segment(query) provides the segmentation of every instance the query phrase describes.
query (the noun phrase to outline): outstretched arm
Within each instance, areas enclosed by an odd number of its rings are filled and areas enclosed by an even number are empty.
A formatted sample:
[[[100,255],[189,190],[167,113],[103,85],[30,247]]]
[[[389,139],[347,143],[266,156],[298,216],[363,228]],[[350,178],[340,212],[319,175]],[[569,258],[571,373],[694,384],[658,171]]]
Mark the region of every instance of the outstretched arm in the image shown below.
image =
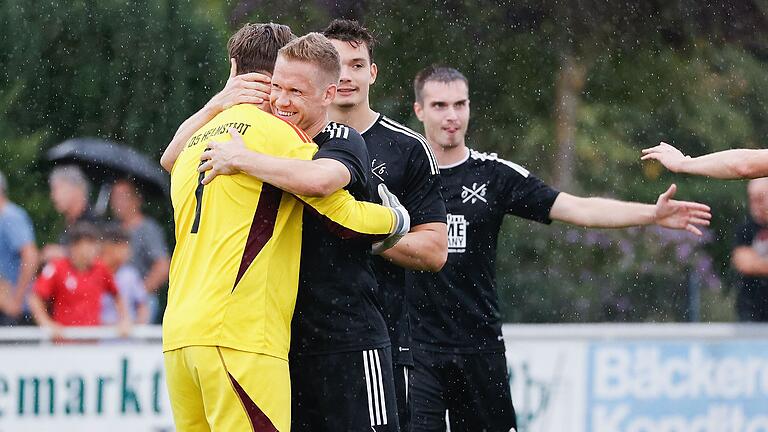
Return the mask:
[[[658,146],[642,150],[643,155],[640,160],[657,160],[672,172],[706,176],[721,179],[747,179],[764,177],[768,176],[768,150],[736,149],[721,151],[693,158],[685,155],[676,148],[662,141]]]
[[[176,160],[183,149],[184,145],[194,134],[198,130],[222,111],[235,105],[246,103],[257,104],[263,109],[262,105],[268,103],[270,87],[270,77],[257,73],[250,73],[237,75],[237,67],[235,59],[230,59],[231,63],[230,75],[223,90],[217,94],[199,111],[182,123],[161,157],[160,163],[165,170],[170,172]]]
[[[351,180],[349,169],[339,161],[325,158],[310,160],[283,158],[255,152],[246,148],[242,137],[235,129],[229,128],[232,139],[221,142],[210,142],[207,149],[201,156],[202,165],[198,169],[199,173],[208,171],[202,182],[207,184],[219,175],[229,175],[241,172],[257,178],[292,194],[313,197],[325,197],[348,185]]]
[[[635,226],[655,224],[664,227],[675,229],[684,229],[698,235],[703,235],[697,226],[708,226],[711,218],[710,208],[703,204],[691,202],[672,200],[676,190],[676,185],[671,185],[669,189],[659,196],[657,203],[653,205],[599,198],[584,198],[562,193],[558,195],[550,211],[550,218],[574,225],[586,227],[603,228],[621,228]]]

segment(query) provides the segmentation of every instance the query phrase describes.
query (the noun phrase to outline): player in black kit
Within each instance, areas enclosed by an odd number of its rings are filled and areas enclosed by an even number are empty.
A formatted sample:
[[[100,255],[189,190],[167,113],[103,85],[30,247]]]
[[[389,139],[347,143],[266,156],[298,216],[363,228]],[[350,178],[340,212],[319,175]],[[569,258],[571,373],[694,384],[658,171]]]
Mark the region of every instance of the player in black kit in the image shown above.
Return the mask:
[[[659,197],[656,206],[597,198],[580,198],[551,188],[522,167],[493,155],[466,148],[465,139],[469,117],[468,81],[459,71],[445,67],[430,67],[420,71],[415,80],[415,113],[424,126],[425,134],[439,161],[443,194],[448,212],[449,256],[446,264],[439,273],[417,272],[414,287],[408,294],[412,323],[413,352],[415,367],[410,387],[412,402],[412,431],[444,431],[447,410],[451,432],[506,432],[516,429],[516,419],[511,399],[495,282],[495,263],[498,233],[504,216],[510,214],[547,224],[555,220],[579,226],[613,228],[652,224],[700,233],[695,225],[709,225],[709,207],[700,204],[670,200],[675,191],[674,185]]]
[[[356,21],[334,20],[323,32],[333,43],[340,55],[342,65],[339,89],[330,110],[330,119],[352,126],[361,132],[371,158],[370,173],[373,188],[384,182],[410,212],[411,230],[396,246],[373,259],[375,273],[379,286],[380,297],[392,345],[393,366],[401,431],[407,432],[410,413],[408,402],[408,381],[413,365],[410,340],[410,324],[405,296],[406,290],[411,288],[413,275],[408,269],[435,272],[441,269],[447,257],[446,211],[441,193],[438,164],[426,140],[423,136],[371,109],[369,101],[369,87],[376,80],[378,69],[372,58],[374,39],[370,33]]]

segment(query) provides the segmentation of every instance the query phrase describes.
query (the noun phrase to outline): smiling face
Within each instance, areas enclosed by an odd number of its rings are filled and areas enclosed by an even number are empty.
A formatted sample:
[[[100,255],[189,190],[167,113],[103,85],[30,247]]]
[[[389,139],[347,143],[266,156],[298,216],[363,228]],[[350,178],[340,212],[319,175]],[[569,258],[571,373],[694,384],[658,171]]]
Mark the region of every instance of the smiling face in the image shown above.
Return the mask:
[[[421,101],[414,104],[414,109],[417,116],[424,125],[425,134],[430,144],[438,146],[443,149],[450,149],[465,145],[465,137],[467,130],[470,112],[469,107],[468,86],[464,81],[458,80],[443,82],[431,80],[426,82],[421,92]]]
[[[371,63],[368,47],[365,43],[350,42],[333,39],[329,39],[340,55],[341,65],[341,72],[338,89],[333,104],[339,108],[350,108],[363,104],[367,105],[370,85],[375,82],[377,74],[377,65]]]
[[[327,121],[327,110],[336,93],[336,84],[329,84],[325,73],[312,63],[289,59],[283,56],[278,56],[272,80],[272,88],[270,96],[270,103],[273,114],[296,125],[311,135],[318,133]]]

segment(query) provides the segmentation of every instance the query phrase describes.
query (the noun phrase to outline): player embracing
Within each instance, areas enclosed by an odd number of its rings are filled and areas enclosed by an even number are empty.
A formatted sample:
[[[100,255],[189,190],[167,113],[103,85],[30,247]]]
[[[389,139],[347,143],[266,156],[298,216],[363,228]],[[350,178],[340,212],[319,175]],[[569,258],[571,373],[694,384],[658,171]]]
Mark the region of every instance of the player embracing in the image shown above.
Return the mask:
[[[331,119],[355,128],[362,134],[371,158],[370,179],[374,188],[383,182],[400,200],[408,210],[411,218],[411,231],[395,246],[373,259],[382,305],[390,336],[400,425],[403,432],[409,430],[408,381],[413,365],[410,349],[410,328],[405,293],[412,283],[412,270],[435,272],[441,269],[447,257],[447,238],[445,205],[440,190],[439,168],[425,137],[371,109],[369,98],[369,89],[376,79],[379,69],[373,61],[374,38],[370,32],[356,21],[335,19],[323,32],[331,41],[339,53],[342,65],[339,88],[330,111]]]
[[[516,429],[516,419],[511,399],[495,282],[495,263],[498,235],[504,215],[510,214],[547,224],[555,220],[582,227],[616,228],[652,224],[700,233],[696,225],[708,225],[710,217],[709,208],[701,204],[671,200],[676,189],[674,185],[661,195],[655,206],[600,198],[582,198],[555,190],[515,163],[468,148],[465,141],[470,112],[468,79],[457,70],[449,67],[428,67],[417,74],[414,81],[416,115],[424,125],[425,135],[439,162],[443,196],[446,202],[449,230],[449,257],[440,273],[416,273],[415,289],[407,291],[413,325],[412,337],[415,367],[411,383],[412,415],[412,431],[444,431],[447,410],[451,432],[506,432]]]
[[[346,191],[337,191],[323,199],[292,195],[250,176],[240,175],[222,177],[212,181],[213,173],[203,183],[205,167],[200,168],[200,158],[216,141],[235,134],[245,148],[280,157],[311,159],[318,149],[305,131],[260,109],[255,102],[231,106],[206,120],[206,112],[192,117],[185,125],[202,124],[202,128],[182,127],[163,157],[163,166],[171,169],[171,198],[173,203],[176,243],[171,266],[168,304],[163,323],[163,345],[167,383],[176,429],[182,431],[286,431],[290,430],[291,392],[288,363],[291,323],[299,281],[299,262],[302,245],[302,218],[304,206],[335,231],[347,237],[380,238],[399,230],[401,235],[408,230],[407,214],[404,210],[357,202]],[[269,74],[274,67],[278,49],[294,38],[288,27],[275,24],[248,24],[235,34],[229,44],[230,57],[238,62],[233,74]],[[332,99],[336,79],[331,75],[319,78],[327,83],[315,97]],[[325,124],[309,122],[307,133],[318,134]],[[394,197],[385,201],[397,204]]]

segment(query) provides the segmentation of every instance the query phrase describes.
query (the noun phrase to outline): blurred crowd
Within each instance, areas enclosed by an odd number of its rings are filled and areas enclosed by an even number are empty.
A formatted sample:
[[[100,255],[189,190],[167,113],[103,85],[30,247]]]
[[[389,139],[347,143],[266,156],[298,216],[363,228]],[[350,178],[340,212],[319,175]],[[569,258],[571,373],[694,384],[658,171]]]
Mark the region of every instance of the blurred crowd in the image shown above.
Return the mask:
[[[64,221],[57,242],[38,248],[33,224],[26,211],[8,199],[8,179],[0,172],[0,325],[40,325],[59,337],[64,326],[116,325],[126,335],[132,325],[158,323],[160,318],[159,295],[167,285],[170,257],[163,229],[155,220],[143,213],[144,200],[140,191],[130,179],[116,180],[110,187],[109,210],[106,214],[98,214],[89,205],[90,183],[77,165],[55,167],[49,175],[50,196],[56,210]]]
[[[129,179],[118,180],[111,185],[109,199],[109,212],[100,215],[89,206],[90,183],[78,166],[69,165],[54,168],[49,176],[50,198],[64,223],[57,242],[38,248],[33,223],[25,210],[9,200],[7,178],[0,172],[0,326],[23,325],[37,325],[47,327],[54,336],[60,335],[63,326],[117,325],[122,333],[128,333],[131,325],[160,323],[162,313],[160,298],[167,286],[170,258],[164,231],[156,221],[143,213],[144,198],[135,184]],[[736,311],[740,321],[768,321],[768,178],[750,181],[748,193],[750,211],[745,223],[738,227],[731,258],[734,269],[739,276],[736,299]]]

